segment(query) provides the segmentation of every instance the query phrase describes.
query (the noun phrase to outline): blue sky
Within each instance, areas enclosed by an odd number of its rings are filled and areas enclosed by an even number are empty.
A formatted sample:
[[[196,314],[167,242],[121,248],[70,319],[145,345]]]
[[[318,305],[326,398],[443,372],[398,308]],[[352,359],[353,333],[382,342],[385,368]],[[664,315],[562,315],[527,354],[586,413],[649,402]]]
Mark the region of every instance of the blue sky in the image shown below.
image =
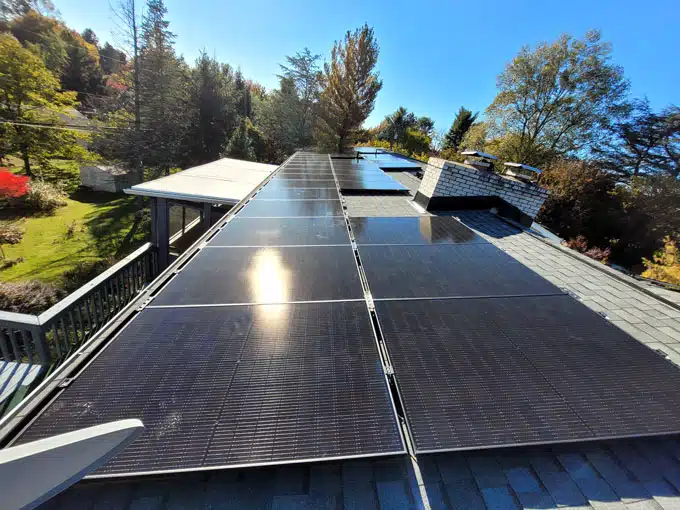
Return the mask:
[[[273,89],[277,84],[276,74],[285,57],[306,46],[326,57],[335,39],[341,38],[346,30],[358,27],[365,22],[374,27],[381,50],[378,66],[384,85],[366,125],[375,125],[386,115],[402,105],[419,115],[428,115],[435,120],[437,129],[447,129],[461,104],[472,110],[484,110],[496,94],[496,77],[523,45],[556,38],[564,32],[581,37],[588,28],[600,28],[604,39],[613,43],[613,61],[623,66],[631,84],[631,94],[637,97],[647,95],[655,109],[680,101],[680,0],[647,0],[643,2],[629,0],[511,1],[466,1],[397,0],[392,2],[301,0],[274,1],[166,0],[172,29],[177,35],[177,51],[193,62],[201,49],[242,70],[245,76]],[[54,0],[65,22],[76,29],[93,28],[102,41],[110,40],[114,22],[107,0]]]

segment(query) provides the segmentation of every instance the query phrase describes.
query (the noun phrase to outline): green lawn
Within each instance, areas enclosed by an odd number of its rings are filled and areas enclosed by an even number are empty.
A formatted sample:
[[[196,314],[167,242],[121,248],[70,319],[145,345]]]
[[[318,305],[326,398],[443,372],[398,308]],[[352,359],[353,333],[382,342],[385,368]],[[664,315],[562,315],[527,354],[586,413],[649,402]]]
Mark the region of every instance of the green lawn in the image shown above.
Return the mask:
[[[24,231],[23,240],[17,245],[3,247],[8,259],[24,258],[22,262],[0,271],[0,281],[17,281],[35,279],[58,284],[61,274],[83,262],[92,262],[114,256],[124,255],[142,242],[144,235],[140,231],[129,246],[122,246],[122,242],[134,222],[135,212],[141,207],[133,197],[120,194],[77,190],[78,180],[78,164],[71,161],[56,161],[53,168],[44,177],[51,182],[59,182],[69,194],[67,205],[57,209],[54,215],[19,217],[6,210],[0,212],[0,219],[19,224]]]

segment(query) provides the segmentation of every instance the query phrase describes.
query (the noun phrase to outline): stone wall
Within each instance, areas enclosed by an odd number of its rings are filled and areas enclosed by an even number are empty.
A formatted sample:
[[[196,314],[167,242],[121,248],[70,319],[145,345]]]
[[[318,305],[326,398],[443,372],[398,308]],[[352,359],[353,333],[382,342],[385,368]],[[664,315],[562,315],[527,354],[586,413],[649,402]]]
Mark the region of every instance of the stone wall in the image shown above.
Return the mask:
[[[430,158],[418,192],[428,198],[449,197],[498,197],[517,208],[522,212],[533,218],[537,215],[549,192],[545,189],[533,184],[497,174],[476,169],[470,166],[437,158]]]

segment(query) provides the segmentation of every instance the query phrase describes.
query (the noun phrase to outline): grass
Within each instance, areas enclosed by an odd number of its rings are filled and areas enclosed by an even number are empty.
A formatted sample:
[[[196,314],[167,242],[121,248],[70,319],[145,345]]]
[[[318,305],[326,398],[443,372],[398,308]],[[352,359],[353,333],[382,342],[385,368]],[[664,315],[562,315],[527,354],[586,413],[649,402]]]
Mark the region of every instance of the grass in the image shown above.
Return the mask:
[[[0,271],[0,281],[18,281],[36,279],[59,285],[62,274],[82,263],[94,262],[130,251],[145,238],[142,232],[136,235],[128,247],[121,244],[134,222],[135,214],[140,208],[139,203],[133,197],[117,194],[77,190],[79,177],[77,163],[72,161],[54,161],[51,170],[42,172],[44,180],[60,183],[69,194],[66,206],[57,209],[53,215],[20,217],[9,211],[0,211],[0,219],[18,224],[24,231],[24,237],[18,245],[3,247],[8,259],[24,258],[22,262]],[[41,171],[35,169],[36,176]]]

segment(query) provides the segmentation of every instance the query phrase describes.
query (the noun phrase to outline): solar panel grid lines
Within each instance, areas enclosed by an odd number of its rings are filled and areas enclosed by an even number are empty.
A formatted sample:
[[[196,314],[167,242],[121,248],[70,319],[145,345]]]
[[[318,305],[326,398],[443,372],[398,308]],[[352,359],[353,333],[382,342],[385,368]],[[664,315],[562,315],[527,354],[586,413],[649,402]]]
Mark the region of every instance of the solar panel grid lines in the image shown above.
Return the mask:
[[[145,422],[144,434],[96,474],[102,476],[227,467],[404,453],[404,447],[384,375],[381,371],[364,301],[351,303],[241,306],[228,308],[144,309],[92,363],[19,438],[21,443],[110,419],[136,416]],[[110,380],[111,366],[123,368],[122,379]],[[99,379],[110,382],[100,386]]]
[[[411,245],[358,245],[363,267],[369,282],[373,299],[390,298],[474,297],[530,294],[535,295],[564,294],[561,290],[489,243],[469,243],[463,244]]]
[[[238,213],[238,217],[281,217],[313,217],[336,216],[343,216],[342,205],[339,200],[320,200],[301,200],[289,201],[285,200],[275,201],[270,201],[252,200]]]
[[[237,217],[229,223],[228,227],[223,229],[210,241],[209,246],[290,246],[313,245],[341,245],[350,243],[344,218],[340,217],[330,217],[308,218],[301,217],[287,218],[241,218]]]
[[[299,301],[313,301],[359,299],[364,295],[356,268],[356,262],[351,246],[263,247],[257,248],[231,247],[203,250],[153,298],[152,305],[222,304],[239,303],[283,303]]]
[[[486,240],[458,221],[449,217],[433,216],[422,216],[420,217],[352,217],[350,221],[358,245],[362,245],[443,244],[475,243],[480,244],[490,244]]]
[[[672,365],[568,296],[446,300],[377,301],[375,305],[381,330],[392,361],[417,453],[564,442],[674,433],[680,432],[680,408],[677,404],[680,387],[680,372]]]

